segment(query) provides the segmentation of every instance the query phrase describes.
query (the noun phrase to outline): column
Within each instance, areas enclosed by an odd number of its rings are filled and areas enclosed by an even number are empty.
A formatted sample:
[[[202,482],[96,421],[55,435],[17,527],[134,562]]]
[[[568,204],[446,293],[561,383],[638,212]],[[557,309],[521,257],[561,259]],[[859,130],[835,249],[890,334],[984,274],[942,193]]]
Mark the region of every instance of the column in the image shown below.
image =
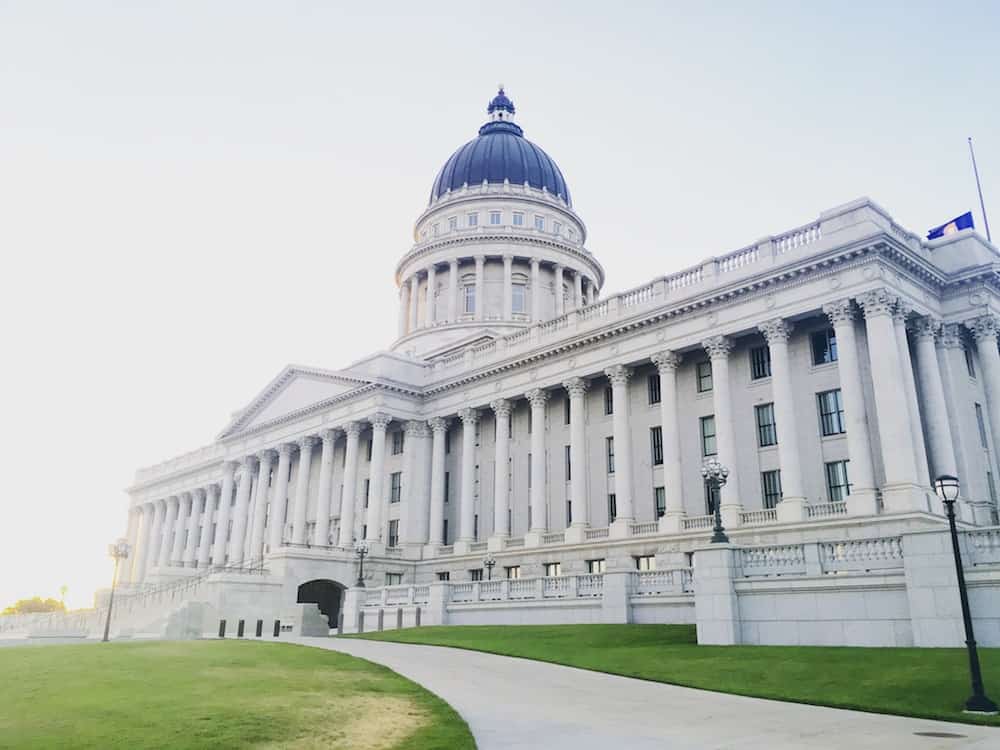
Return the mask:
[[[410,331],[414,331],[419,328],[418,311],[418,300],[419,302],[418,289],[419,281],[418,274],[415,272],[409,279],[410,288],[409,297],[410,306],[409,313],[409,327]]]
[[[185,539],[186,521],[189,517],[188,510],[191,505],[191,495],[187,492],[183,492],[177,498],[178,507],[174,527],[174,535],[172,549],[170,559],[170,564],[177,567],[183,567],[183,560],[185,544]]]
[[[583,288],[582,281],[583,277],[579,271],[574,271],[574,307],[578,309],[584,306]]]
[[[427,543],[429,519],[429,486],[427,446],[427,439],[430,435],[427,423],[419,420],[406,421],[404,428],[405,437],[402,476],[402,493],[399,520],[399,545],[422,545]]]
[[[176,525],[178,516],[179,500],[177,496],[171,496],[166,501],[167,506],[166,513],[163,525],[163,538],[160,546],[159,559],[159,567],[163,568],[169,566],[172,560],[173,544]]]
[[[135,559],[133,570],[132,583],[142,583],[145,577],[148,554],[151,538],[151,532],[154,521],[155,507],[153,503],[146,503],[141,506],[140,526],[136,545],[130,553]]]
[[[612,537],[619,538],[628,535],[629,525],[635,519],[633,496],[631,441],[629,418],[628,382],[632,373],[630,369],[622,365],[615,365],[604,370],[611,383],[613,391],[613,433],[615,468],[614,483],[617,511],[617,516],[612,525]]]
[[[401,286],[400,291],[399,320],[398,318],[398,335],[400,338],[406,335],[409,331],[409,308],[410,288],[408,284],[404,282]]]
[[[531,450],[531,485],[530,494],[531,522],[526,545],[533,546],[541,543],[540,537],[548,531],[547,521],[546,462],[546,406],[550,393],[540,389],[534,389],[525,394],[530,404],[532,425],[530,442]]]
[[[917,488],[917,476],[913,450],[909,443],[916,437],[910,434],[911,427],[906,405],[904,381],[892,317],[897,298],[883,287],[865,293],[858,300],[864,311],[881,452],[885,469],[886,485],[883,489],[883,503],[887,511],[927,510],[925,497]]]
[[[847,501],[849,515],[873,515],[877,513],[877,505],[871,447],[856,336],[853,305],[850,299],[842,299],[823,306],[823,310],[834,329],[837,342],[838,356],[838,369],[847,431],[846,435],[849,459],[848,472],[851,488]]]
[[[218,484],[212,483],[206,489],[206,496],[202,521],[202,532],[199,545],[198,556],[198,568],[208,568],[212,552],[212,545],[214,540],[212,532],[213,518],[213,512],[218,501],[220,488]]]
[[[564,382],[563,386],[567,392],[570,404],[570,498],[572,505],[572,518],[571,529],[578,530],[572,533],[573,539],[567,537],[567,541],[584,541],[582,529],[590,525],[589,512],[589,495],[587,491],[587,480],[588,468],[586,442],[585,396],[588,389],[588,382],[576,376]]]
[[[474,540],[474,513],[475,431],[479,416],[478,410],[473,408],[465,408],[458,412],[462,423],[461,490],[460,495],[459,534],[455,542],[469,543]]]
[[[384,500],[382,491],[384,468],[386,428],[391,421],[391,417],[383,413],[377,413],[368,419],[372,428],[372,454],[369,479],[369,501],[366,521],[367,525],[366,541],[380,543],[382,539],[383,511]]]
[[[436,267],[432,263],[427,269],[427,281],[425,305],[425,327],[433,327],[435,323],[435,304],[436,282]]]
[[[485,299],[484,276],[484,269],[485,257],[481,255],[474,256],[475,266],[475,320],[485,320]]]
[[[987,404],[986,409],[988,416],[994,454],[989,462],[989,468],[994,474],[995,462],[998,458],[996,452],[1000,443],[1000,352],[998,348],[997,337],[1000,324],[996,316],[988,314],[965,323],[975,339],[981,367]]]
[[[560,264],[555,264],[555,281],[554,285],[555,293],[555,317],[562,316],[565,312],[565,308],[563,292],[563,275],[564,267]]]
[[[248,456],[242,459],[237,476],[236,502],[233,510],[232,529],[230,548],[229,565],[240,566],[246,558],[244,554],[245,546],[245,536],[249,510],[249,502],[254,466],[254,457]]]
[[[267,523],[268,524],[269,552],[275,552],[283,543],[289,477],[292,453],[295,445],[288,443],[278,446],[278,466],[274,483]]]
[[[195,567],[197,552],[198,534],[199,520],[201,516],[201,508],[204,502],[205,494],[203,489],[199,488],[191,491],[191,511],[189,517],[187,540],[183,555],[183,565],[186,567]]]
[[[730,469],[728,483],[720,490],[721,496],[720,509],[724,516],[723,520],[726,528],[741,525],[741,507],[738,477],[738,464],[729,372],[729,356],[733,348],[732,340],[724,336],[714,336],[701,343],[711,357],[713,381],[713,395],[718,453],[719,460]]]
[[[154,518],[150,533],[150,539],[148,552],[145,561],[146,572],[158,566],[159,554],[163,540],[163,530],[166,508],[166,500],[158,500],[154,502]]]
[[[306,521],[312,449],[316,442],[315,437],[308,436],[298,440],[299,452],[299,460],[295,493],[295,500],[293,508],[293,524],[291,538],[292,544],[301,545],[305,543],[307,525]]]
[[[800,447],[794,401],[794,392],[788,350],[788,339],[792,330],[792,324],[782,319],[773,319],[758,327],[768,344],[770,354],[773,404],[776,427],[782,498],[777,507],[777,516],[780,521],[799,521],[807,519],[806,500],[801,470]]]
[[[949,416],[937,353],[936,338],[940,330],[940,322],[928,317],[919,319],[915,331],[916,359],[921,389],[922,401],[927,424],[927,434],[930,447],[930,462],[933,476],[948,475],[959,476],[954,444],[952,439]],[[936,503],[935,512],[942,513],[944,509]]]
[[[666,532],[678,532],[682,530],[682,520],[684,516],[682,470],[679,437],[680,433],[680,426],[678,418],[676,372],[682,360],[682,356],[670,349],[654,354],[651,358],[658,370],[660,381],[661,430],[663,457],[663,476],[666,499],[665,515],[660,520],[660,530]]]
[[[432,431],[430,512],[428,544],[432,546],[441,546],[443,542],[443,527],[445,500],[445,445],[449,419],[440,417],[432,417],[428,423]]]
[[[236,462],[226,461],[223,465],[223,475],[219,500],[219,506],[216,518],[216,528],[214,537],[212,557],[212,565],[217,568],[226,565],[227,536],[231,512],[231,500],[233,495],[234,481],[234,476],[237,466]]]
[[[531,287],[532,291],[531,300],[531,321],[536,323],[541,321],[542,292],[540,274],[540,260],[537,258],[530,258],[531,276]]]
[[[512,266],[513,256],[508,254],[503,256],[503,319],[507,321],[511,320],[513,315],[512,308]]]
[[[968,379],[963,330],[961,325],[956,323],[942,324],[936,343],[938,364],[947,408],[950,431],[957,467],[955,475],[963,481],[963,486],[956,512],[962,520],[972,520],[972,515],[967,503],[969,487],[965,480],[971,476],[969,458],[981,450],[979,436],[965,431],[960,416],[961,410],[969,408],[964,385]]]
[[[924,432],[916,393],[916,389],[905,321],[912,310],[900,301],[893,310],[894,330],[905,392],[905,400],[910,427],[911,441],[914,453],[914,461],[917,472],[917,478],[922,487],[931,488],[928,459],[924,439]]]
[[[263,549],[268,503],[268,499],[273,461],[275,454],[273,450],[268,449],[256,453],[258,463],[256,487],[256,497],[250,529],[249,543],[244,555],[244,561],[257,561],[263,557]]]
[[[508,536],[507,527],[507,516],[509,504],[509,477],[508,473],[510,450],[509,436],[510,432],[511,403],[505,399],[498,399],[491,402],[490,406],[494,413],[495,419],[494,495],[493,532],[492,538],[500,539]],[[502,548],[502,544],[498,545],[494,543],[495,548]]]
[[[132,505],[128,511],[128,519],[126,537],[129,553],[119,577],[119,580],[123,583],[131,583],[135,581],[134,572],[136,565],[139,527],[142,514],[141,506],[137,505]]]
[[[449,271],[448,318],[449,322],[454,322],[458,320],[459,311],[458,300],[458,260],[454,259],[449,262]]]
[[[337,431],[333,429],[327,429],[320,433],[322,445],[315,529],[312,544],[319,546],[326,546],[330,545],[329,534],[329,528],[331,512],[331,488],[333,472],[333,460]]]
[[[598,298],[596,285],[594,281],[587,279],[587,294],[588,304],[594,304]]]
[[[354,520],[356,500],[357,472],[359,438],[363,425],[359,422],[349,422],[345,428],[346,440],[344,474],[340,510],[340,528],[338,544],[343,549],[351,550],[354,542]]]

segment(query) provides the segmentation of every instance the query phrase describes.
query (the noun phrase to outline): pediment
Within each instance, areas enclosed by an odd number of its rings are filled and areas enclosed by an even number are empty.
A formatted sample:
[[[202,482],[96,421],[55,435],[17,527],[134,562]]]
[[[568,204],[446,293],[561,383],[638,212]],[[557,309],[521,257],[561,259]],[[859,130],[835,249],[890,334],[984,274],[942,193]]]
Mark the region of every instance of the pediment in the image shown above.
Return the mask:
[[[346,394],[368,385],[370,381],[329,371],[292,366],[285,369],[245,408],[236,414],[231,422],[221,433],[220,438],[247,431],[263,425],[273,423],[293,414],[301,412],[311,406]]]

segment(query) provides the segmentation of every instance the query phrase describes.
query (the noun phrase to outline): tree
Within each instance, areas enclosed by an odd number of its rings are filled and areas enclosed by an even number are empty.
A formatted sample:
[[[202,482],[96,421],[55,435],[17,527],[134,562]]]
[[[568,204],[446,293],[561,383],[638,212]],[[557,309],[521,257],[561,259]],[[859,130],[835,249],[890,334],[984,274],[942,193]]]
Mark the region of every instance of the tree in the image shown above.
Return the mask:
[[[0,614],[5,615],[12,615],[38,613],[65,612],[65,605],[59,600],[51,598],[32,597],[34,598],[19,600],[12,605],[4,609]]]

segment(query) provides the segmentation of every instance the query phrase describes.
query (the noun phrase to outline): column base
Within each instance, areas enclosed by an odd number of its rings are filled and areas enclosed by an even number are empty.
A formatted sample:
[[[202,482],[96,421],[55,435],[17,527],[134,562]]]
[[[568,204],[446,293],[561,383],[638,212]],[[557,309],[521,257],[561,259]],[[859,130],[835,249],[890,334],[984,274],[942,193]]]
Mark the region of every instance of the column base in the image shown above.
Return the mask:
[[[723,525],[726,530],[740,527],[742,523],[741,515],[743,511],[743,504],[721,504],[720,513]]]
[[[803,497],[788,497],[783,499],[776,505],[777,515],[777,521],[780,523],[791,523],[803,521],[807,519],[807,509],[808,501]]]
[[[884,512],[891,513],[921,511],[929,512],[928,498],[925,489],[913,484],[897,484],[884,487],[882,491]]]
[[[634,520],[630,518],[617,518],[609,527],[609,539],[622,539],[630,537],[630,527]]]
[[[582,523],[580,524],[573,524],[565,530],[565,535],[564,539],[565,543],[579,544],[584,542],[587,525]]]
[[[686,514],[682,511],[669,511],[658,520],[658,531],[661,533],[680,533],[683,529],[683,521]]]
[[[851,516],[873,516],[878,514],[878,506],[876,493],[874,489],[869,488],[867,489],[857,489],[853,490],[846,500],[847,513]]]
[[[524,537],[524,547],[538,547],[542,545],[542,538],[545,533],[548,533],[544,530],[533,530],[526,533]]]

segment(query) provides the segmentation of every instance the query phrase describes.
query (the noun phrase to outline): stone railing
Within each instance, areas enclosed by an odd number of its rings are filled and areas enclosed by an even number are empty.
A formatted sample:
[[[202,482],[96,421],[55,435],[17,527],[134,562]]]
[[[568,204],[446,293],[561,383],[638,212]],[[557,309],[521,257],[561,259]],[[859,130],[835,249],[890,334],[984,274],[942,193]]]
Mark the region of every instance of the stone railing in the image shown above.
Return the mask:
[[[584,536],[586,541],[608,538],[610,532],[608,527],[602,528],[591,528],[585,529]]]
[[[474,583],[455,583],[451,585],[451,601],[457,603],[473,601]]]
[[[658,533],[659,529],[659,525],[657,521],[650,522],[640,522],[630,524],[629,531],[631,536],[645,535]]]
[[[602,597],[604,576],[600,574],[583,574],[579,575],[538,577],[470,582],[457,582],[449,584],[450,593],[448,598],[451,604],[462,605],[478,602],[491,602],[551,599],[596,598]]]
[[[504,591],[504,580],[491,580],[480,582],[479,591],[480,600],[487,601],[495,601],[503,599]]]
[[[973,566],[1000,564],[1000,527],[965,532],[967,554],[968,558],[967,562]]]
[[[704,515],[700,516],[693,516],[682,518],[682,531],[707,530],[713,528],[714,518],[712,515]]]
[[[429,602],[430,594],[430,585],[413,586],[413,602],[416,604],[425,604]]]
[[[522,548],[526,545],[523,537],[517,538],[511,538],[507,539],[504,546],[508,549],[518,548]]]
[[[740,516],[741,524],[747,526],[753,526],[773,523],[777,521],[777,509],[774,508],[770,509],[765,509],[741,512]]]
[[[484,552],[487,550],[488,544],[487,542],[476,542],[469,545],[469,549],[471,553]]]
[[[807,519],[815,519],[847,515],[847,505],[846,501],[828,503],[811,505],[806,505]]]
[[[820,564],[823,573],[833,574],[842,572],[903,569],[903,551],[900,537],[879,538],[818,543]]]
[[[452,555],[454,552],[454,545],[446,545],[438,548],[437,553],[439,556],[443,556]]]
[[[803,246],[813,243],[821,239],[821,232],[819,222],[814,222],[784,233],[771,239],[776,254],[781,255]]]
[[[806,561],[802,543],[797,545],[779,545],[743,548],[738,550],[739,563],[744,577],[762,576],[804,575],[806,571]]]
[[[383,602],[383,592],[381,588],[376,589],[370,589],[365,592],[364,600],[366,605],[381,605]]]
[[[541,541],[543,545],[558,544],[565,542],[565,532],[553,532],[542,535]]]
[[[586,574],[577,576],[577,595],[580,597],[599,597],[603,596],[603,588],[604,578],[603,574]]]
[[[692,569],[688,568],[671,569],[650,571],[637,571],[632,574],[632,593],[636,596],[691,593],[693,589]]]
[[[384,600],[386,604],[396,604],[409,603],[412,588],[408,586],[394,586],[392,587],[385,587],[385,598]]]

